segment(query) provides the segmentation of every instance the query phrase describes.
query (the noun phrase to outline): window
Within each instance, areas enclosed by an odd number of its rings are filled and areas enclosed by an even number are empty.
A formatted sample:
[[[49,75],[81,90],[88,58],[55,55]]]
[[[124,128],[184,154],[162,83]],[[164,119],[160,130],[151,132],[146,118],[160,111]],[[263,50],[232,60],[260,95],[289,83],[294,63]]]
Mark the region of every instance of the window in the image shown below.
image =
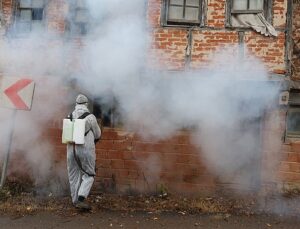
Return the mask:
[[[231,13],[262,13],[264,9],[264,0],[232,0],[232,9]]]
[[[227,4],[226,25],[227,27],[246,28],[251,28],[260,33],[266,36],[277,36],[278,34],[274,27],[271,24],[272,20],[272,16],[273,8],[272,10],[273,0],[227,0]]]
[[[164,3],[164,24],[167,25],[185,25],[189,26],[200,25],[202,20],[202,1],[204,0],[165,0]]]
[[[44,8],[44,0],[19,0],[18,3],[17,15],[16,24],[16,28],[18,33],[28,33],[34,30],[39,30],[43,29]]]
[[[89,11],[86,4],[86,0],[76,0],[71,3],[70,8],[71,19],[70,24],[70,30],[71,34],[76,35],[86,35],[88,31],[89,27],[90,16]]]
[[[227,26],[232,26],[232,17],[236,17],[239,15],[244,14],[248,14],[256,15],[260,14],[264,17],[267,22],[271,23],[272,19],[272,10],[273,0],[227,0]],[[250,27],[252,26],[247,26]]]
[[[96,117],[97,119],[101,119],[102,125],[102,126],[107,127],[120,127],[121,125],[121,117],[119,112],[118,111],[118,104],[115,98],[111,97],[101,97],[103,98],[98,98],[93,101],[93,113]]]
[[[300,91],[295,91],[292,90],[289,95],[289,105],[287,114],[286,127],[286,137],[289,138],[300,138]]]

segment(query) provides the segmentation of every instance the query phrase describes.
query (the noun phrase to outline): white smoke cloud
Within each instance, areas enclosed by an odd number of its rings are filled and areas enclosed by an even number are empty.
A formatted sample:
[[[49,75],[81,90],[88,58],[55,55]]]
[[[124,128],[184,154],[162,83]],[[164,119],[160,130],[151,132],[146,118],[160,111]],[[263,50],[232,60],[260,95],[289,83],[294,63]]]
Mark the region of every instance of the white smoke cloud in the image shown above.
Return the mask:
[[[145,2],[138,0],[123,1],[119,0],[107,0],[99,1],[90,0],[88,3],[93,21],[91,30],[83,39],[81,49],[76,49],[72,40],[66,40],[55,37],[33,33],[30,38],[23,40],[6,39],[1,42],[0,68],[4,76],[30,76],[38,82],[32,112],[20,112],[15,130],[16,140],[14,144],[16,149],[24,151],[25,157],[34,169],[37,181],[51,175],[51,170],[53,163],[53,145],[46,139],[41,137],[46,123],[61,114],[71,102],[71,96],[62,97],[55,91],[71,78],[76,78],[82,89],[97,98],[112,94],[118,101],[122,119],[125,129],[136,132],[145,138],[160,139],[170,137],[183,128],[192,127],[193,133],[193,143],[202,148],[201,155],[207,163],[210,170],[225,182],[241,183],[247,186],[257,170],[256,166],[260,156],[257,146],[257,120],[263,117],[264,110],[277,96],[278,88],[268,83],[267,73],[262,64],[246,52],[247,58],[241,59],[238,55],[240,47],[220,48],[211,58],[211,63],[206,70],[197,70],[189,72],[167,73],[149,70],[150,66],[145,65],[148,49],[148,37]],[[146,168],[148,177],[153,173],[153,179],[159,179],[157,158],[154,163],[149,163]],[[7,117],[0,122],[0,128],[5,128]]]
[[[69,45],[63,45],[63,40],[56,37],[41,35],[40,32],[33,33],[22,39],[5,37],[1,40],[0,44],[2,52],[0,54],[0,69],[2,77],[32,78],[35,83],[35,88],[31,111],[18,111],[14,120],[13,119],[12,110],[3,108],[1,110],[0,126],[2,130],[0,136],[2,142],[0,152],[1,159],[8,150],[10,129],[9,122],[14,122],[13,135],[10,154],[9,172],[8,176],[12,173],[26,174],[31,175],[36,186],[46,186],[49,188],[48,192],[55,191],[58,195],[64,187],[59,188],[49,185],[56,180],[66,176],[66,172],[60,170],[61,165],[54,162],[56,156],[55,147],[47,136],[46,131],[59,116],[64,117],[66,108],[70,103],[70,97],[66,96],[63,88],[68,78],[68,70],[66,67],[69,57]],[[17,160],[11,161],[16,158]]]

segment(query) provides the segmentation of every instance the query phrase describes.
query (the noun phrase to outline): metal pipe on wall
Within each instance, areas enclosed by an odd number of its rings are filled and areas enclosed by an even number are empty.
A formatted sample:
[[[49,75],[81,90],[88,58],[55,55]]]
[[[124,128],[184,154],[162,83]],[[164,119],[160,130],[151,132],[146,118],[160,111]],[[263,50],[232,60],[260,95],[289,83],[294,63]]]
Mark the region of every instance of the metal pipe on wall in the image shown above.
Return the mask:
[[[3,5],[3,0],[0,0],[0,24],[2,27],[3,19],[3,8],[2,3]]]

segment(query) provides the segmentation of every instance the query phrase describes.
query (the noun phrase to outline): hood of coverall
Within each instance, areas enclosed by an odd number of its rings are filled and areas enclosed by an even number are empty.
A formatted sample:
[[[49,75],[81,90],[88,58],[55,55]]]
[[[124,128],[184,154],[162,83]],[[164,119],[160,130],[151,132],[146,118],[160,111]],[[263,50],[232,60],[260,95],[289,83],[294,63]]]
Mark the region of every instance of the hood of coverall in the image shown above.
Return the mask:
[[[81,94],[79,94],[76,99],[76,104],[81,104],[88,103],[88,99],[85,95]]]
[[[86,112],[90,112],[87,106],[88,106],[88,101],[87,97],[81,94],[79,94],[76,99],[76,104],[75,109],[73,113],[73,117],[76,118],[80,117],[82,115]]]

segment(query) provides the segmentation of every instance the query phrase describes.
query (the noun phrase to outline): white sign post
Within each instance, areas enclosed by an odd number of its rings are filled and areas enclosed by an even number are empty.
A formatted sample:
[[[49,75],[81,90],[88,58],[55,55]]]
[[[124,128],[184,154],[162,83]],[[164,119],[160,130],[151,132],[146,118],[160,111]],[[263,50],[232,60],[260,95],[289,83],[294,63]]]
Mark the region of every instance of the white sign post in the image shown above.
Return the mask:
[[[4,185],[6,177],[7,170],[10,152],[12,143],[13,133],[14,126],[16,115],[17,110],[31,110],[32,101],[33,97],[35,84],[34,84],[33,80],[24,78],[2,77],[0,80],[1,89],[0,93],[0,106],[13,109],[13,113],[10,125],[9,132],[8,146],[6,152],[3,163],[2,170],[0,185],[0,189],[2,189]]]

